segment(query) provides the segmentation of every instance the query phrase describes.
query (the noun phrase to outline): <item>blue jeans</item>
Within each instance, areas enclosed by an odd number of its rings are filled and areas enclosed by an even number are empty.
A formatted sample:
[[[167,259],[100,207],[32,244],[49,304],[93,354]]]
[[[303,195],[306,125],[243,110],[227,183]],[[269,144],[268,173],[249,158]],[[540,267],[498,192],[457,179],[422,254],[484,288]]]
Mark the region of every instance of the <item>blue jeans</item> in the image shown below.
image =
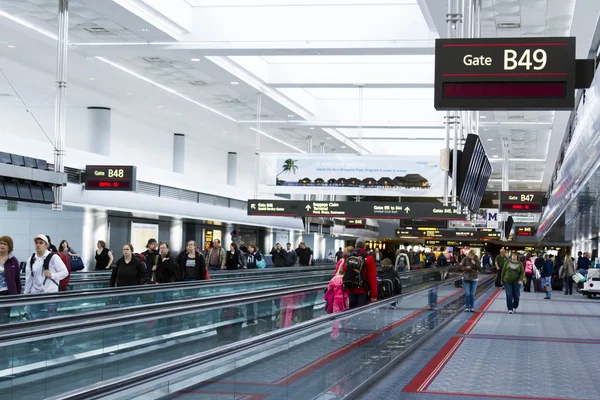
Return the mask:
[[[504,285],[506,295],[507,307],[508,310],[515,310],[519,307],[520,289],[520,285],[517,283],[509,283],[505,282]]]
[[[550,285],[550,288],[552,284],[551,279],[551,277],[543,277],[542,280],[541,285],[542,283],[542,288],[544,289],[546,285]],[[546,297],[549,298],[551,298],[552,291],[550,289],[550,291],[546,293]]]
[[[476,289],[478,284],[478,281],[465,281],[463,278],[463,285],[465,296],[465,300],[466,308],[469,309],[474,308],[475,298]]]
[[[438,288],[436,287],[428,290],[428,305],[431,307],[435,307],[437,306],[438,292]]]

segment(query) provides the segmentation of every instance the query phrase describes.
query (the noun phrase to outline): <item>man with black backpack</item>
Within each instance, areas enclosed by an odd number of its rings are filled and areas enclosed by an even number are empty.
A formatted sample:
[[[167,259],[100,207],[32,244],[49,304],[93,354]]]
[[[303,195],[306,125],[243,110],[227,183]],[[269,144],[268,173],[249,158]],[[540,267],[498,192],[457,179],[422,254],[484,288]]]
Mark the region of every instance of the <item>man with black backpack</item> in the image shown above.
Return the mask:
[[[344,270],[343,281],[349,296],[349,308],[351,309],[363,306],[369,303],[369,298],[372,303],[378,300],[378,286],[376,265],[373,256],[368,256],[365,247],[365,242],[363,238],[358,238],[355,245],[355,249],[349,253],[343,266]]]
[[[46,235],[40,234],[34,238],[35,248],[35,252],[31,257],[26,266],[24,294],[36,294],[55,293],[59,291],[60,281],[69,275],[67,268],[59,256],[48,251],[49,243]],[[40,302],[29,306],[31,317],[35,319],[41,316],[43,306]],[[56,303],[46,304],[47,316],[53,316],[56,311]]]

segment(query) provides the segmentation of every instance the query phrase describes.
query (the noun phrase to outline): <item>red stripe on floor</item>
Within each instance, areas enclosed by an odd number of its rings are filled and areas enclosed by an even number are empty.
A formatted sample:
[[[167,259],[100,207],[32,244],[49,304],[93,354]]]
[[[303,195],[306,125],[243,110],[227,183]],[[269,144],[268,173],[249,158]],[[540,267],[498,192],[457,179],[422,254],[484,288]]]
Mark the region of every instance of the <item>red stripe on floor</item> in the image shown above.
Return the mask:
[[[435,378],[453,355],[464,340],[463,338],[452,337],[436,355],[403,390],[403,392],[421,392],[425,390]]]
[[[592,338],[570,338],[552,337],[530,336],[519,336],[499,334],[476,334],[474,335],[468,335],[469,338],[496,340],[510,340],[525,341],[548,342],[572,343],[579,344],[577,343],[588,344],[600,344],[599,340]]]
[[[482,311],[487,311],[494,301],[497,299],[501,292],[501,289],[497,289],[495,293],[490,296],[484,303],[480,309]]]
[[[519,311],[518,315],[535,316],[551,316],[564,317],[587,318],[600,318],[600,315],[594,315],[572,314],[551,313],[535,312],[527,312]],[[501,314],[506,314],[506,311],[486,311],[486,313]]]
[[[538,400],[568,400],[571,398],[559,398],[547,397],[525,396],[517,396],[494,394],[479,394],[456,392],[447,392],[431,391],[427,391],[426,394],[434,394],[454,396],[469,397],[489,397],[507,399],[515,399]]]

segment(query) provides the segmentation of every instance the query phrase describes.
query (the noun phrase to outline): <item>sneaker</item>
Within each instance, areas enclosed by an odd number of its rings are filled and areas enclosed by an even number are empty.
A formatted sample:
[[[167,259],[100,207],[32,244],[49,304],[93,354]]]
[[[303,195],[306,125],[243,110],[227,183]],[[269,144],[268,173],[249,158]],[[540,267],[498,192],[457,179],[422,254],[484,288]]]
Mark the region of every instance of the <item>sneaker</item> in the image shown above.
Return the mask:
[[[390,309],[393,310],[395,310],[396,307],[394,305],[390,305]]]
[[[513,310],[509,310],[508,313],[509,314],[513,314]]]
[[[475,309],[471,308],[470,311],[472,313],[476,312]]]
[[[467,308],[463,311],[466,312],[470,312],[470,310],[471,309]]]

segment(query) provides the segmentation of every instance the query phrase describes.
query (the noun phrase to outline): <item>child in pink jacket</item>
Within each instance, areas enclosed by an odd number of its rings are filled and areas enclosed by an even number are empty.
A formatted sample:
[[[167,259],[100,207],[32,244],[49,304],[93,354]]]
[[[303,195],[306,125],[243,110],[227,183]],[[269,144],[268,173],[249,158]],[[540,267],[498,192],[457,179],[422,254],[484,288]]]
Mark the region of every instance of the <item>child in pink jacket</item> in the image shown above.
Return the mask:
[[[347,310],[349,307],[349,299],[343,285],[343,272],[341,267],[337,273],[330,281],[324,297],[327,305],[327,313],[338,313]],[[331,337],[335,339],[339,336],[339,321],[334,321],[332,325],[332,332]]]

